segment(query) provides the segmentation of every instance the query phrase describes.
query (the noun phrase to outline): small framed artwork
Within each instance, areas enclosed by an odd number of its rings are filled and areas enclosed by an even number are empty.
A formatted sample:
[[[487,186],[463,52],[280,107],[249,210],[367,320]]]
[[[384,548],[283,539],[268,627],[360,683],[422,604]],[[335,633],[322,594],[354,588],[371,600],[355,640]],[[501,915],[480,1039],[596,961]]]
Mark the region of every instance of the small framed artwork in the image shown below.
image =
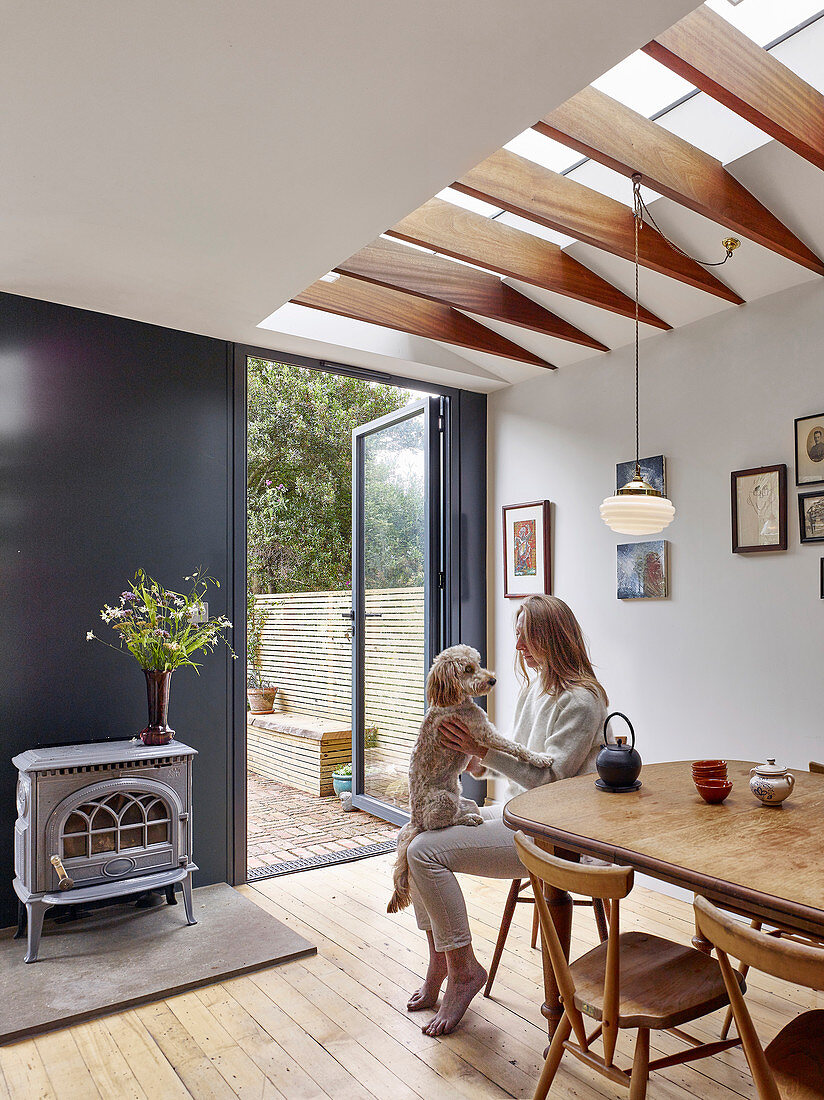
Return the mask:
[[[795,426],[796,486],[824,481],[824,413],[818,415],[796,418]]]
[[[644,599],[661,599],[669,597],[669,543],[665,540],[618,544],[617,549],[617,598],[621,600]]]
[[[502,507],[504,563],[504,597],[509,598],[522,598],[531,594],[551,594],[551,503],[547,500]]]
[[[666,463],[665,456],[659,455],[640,460],[641,475],[645,481],[665,497],[667,496],[666,485]],[[635,460],[617,463],[616,470],[616,491],[628,483],[635,474]]]
[[[787,550],[787,472],[786,463],[732,472],[731,480],[732,553],[750,553]]]
[[[800,494],[798,499],[799,507],[800,537],[802,543],[824,541],[824,490],[815,492]]]

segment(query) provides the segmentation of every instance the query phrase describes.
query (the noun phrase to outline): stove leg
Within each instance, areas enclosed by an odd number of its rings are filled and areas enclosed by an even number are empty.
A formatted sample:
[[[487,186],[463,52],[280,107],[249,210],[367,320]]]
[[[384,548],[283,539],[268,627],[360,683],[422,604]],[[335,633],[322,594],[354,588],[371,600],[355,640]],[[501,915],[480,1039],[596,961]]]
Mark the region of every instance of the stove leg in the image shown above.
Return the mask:
[[[28,949],[24,961],[29,964],[37,959],[45,912],[51,907],[42,901],[36,900],[27,903],[28,915]]]
[[[175,884],[171,884],[165,887],[165,897],[168,905],[177,905],[177,900],[175,894]]]
[[[191,880],[191,875],[187,875],[182,881],[181,885],[183,894],[185,913],[188,925],[198,924],[193,915],[192,891]]]
[[[18,899],[18,918],[17,929],[14,936],[14,939],[21,939],[26,935],[27,913],[26,908],[23,902]]]

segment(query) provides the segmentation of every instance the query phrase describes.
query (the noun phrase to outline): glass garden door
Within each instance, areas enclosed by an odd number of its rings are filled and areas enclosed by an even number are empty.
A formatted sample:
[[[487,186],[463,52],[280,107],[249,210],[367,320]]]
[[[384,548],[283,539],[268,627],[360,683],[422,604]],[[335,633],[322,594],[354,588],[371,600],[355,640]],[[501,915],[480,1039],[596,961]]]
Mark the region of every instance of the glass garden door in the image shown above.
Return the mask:
[[[444,546],[441,479],[445,399],[427,397],[353,431],[353,516],[352,609],[353,683],[352,688],[353,804],[387,821],[402,823],[408,819],[408,760],[425,710],[424,677],[440,644],[444,611]]]

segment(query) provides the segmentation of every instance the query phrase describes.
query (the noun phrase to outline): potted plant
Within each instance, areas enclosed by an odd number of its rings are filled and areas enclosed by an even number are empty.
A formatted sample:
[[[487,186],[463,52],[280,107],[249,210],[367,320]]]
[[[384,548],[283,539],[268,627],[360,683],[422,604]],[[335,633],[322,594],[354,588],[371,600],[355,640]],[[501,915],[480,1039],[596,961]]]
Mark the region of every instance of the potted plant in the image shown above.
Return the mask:
[[[131,654],[138,662],[146,678],[150,722],[139,736],[146,745],[162,745],[170,742],[175,734],[167,722],[171,673],[177,668],[189,665],[198,671],[200,665],[191,658],[198,652],[210,652],[222,640],[236,658],[224,634],[233,624],[225,617],[209,618],[204,598],[210,584],[219,587],[219,582],[199,571],[183,579],[193,582],[188,594],[168,590],[139,568],[127,590],[121,593],[118,606],[104,605],[100,618],[119,634],[119,646],[113,646],[88,630],[85,639],[102,641],[111,648]]]
[[[263,634],[269,612],[258,605],[253,593],[249,593],[247,599],[247,698],[251,714],[264,714],[273,712],[274,700],[278,687],[264,678],[261,653]]]
[[[351,792],[352,786],[352,767],[351,763],[347,763],[336,770],[332,775],[335,794],[339,796],[342,792],[346,791]]]

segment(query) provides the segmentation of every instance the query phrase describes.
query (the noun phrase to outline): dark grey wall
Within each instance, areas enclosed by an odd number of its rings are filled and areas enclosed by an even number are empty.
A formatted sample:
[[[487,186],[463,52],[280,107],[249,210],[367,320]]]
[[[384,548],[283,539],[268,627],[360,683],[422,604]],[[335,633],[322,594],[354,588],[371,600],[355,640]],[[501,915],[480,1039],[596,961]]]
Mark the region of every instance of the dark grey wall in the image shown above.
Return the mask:
[[[84,638],[90,628],[105,637],[111,633],[98,616],[104,602],[114,602],[139,565],[173,589],[202,563],[223,585],[210,596],[210,612],[234,618],[232,602],[231,475],[233,390],[231,348],[224,342],[32,300],[0,294],[0,802],[0,924],[9,924],[15,910],[11,887],[15,773],[10,757],[28,747],[71,742],[129,738],[146,724],[144,679],[135,661]],[[200,676],[186,668],[173,675],[169,719],[179,738],[199,750],[194,767],[195,860],[201,868],[195,882],[202,884],[228,878],[231,699],[229,662],[223,648],[206,657]]]

